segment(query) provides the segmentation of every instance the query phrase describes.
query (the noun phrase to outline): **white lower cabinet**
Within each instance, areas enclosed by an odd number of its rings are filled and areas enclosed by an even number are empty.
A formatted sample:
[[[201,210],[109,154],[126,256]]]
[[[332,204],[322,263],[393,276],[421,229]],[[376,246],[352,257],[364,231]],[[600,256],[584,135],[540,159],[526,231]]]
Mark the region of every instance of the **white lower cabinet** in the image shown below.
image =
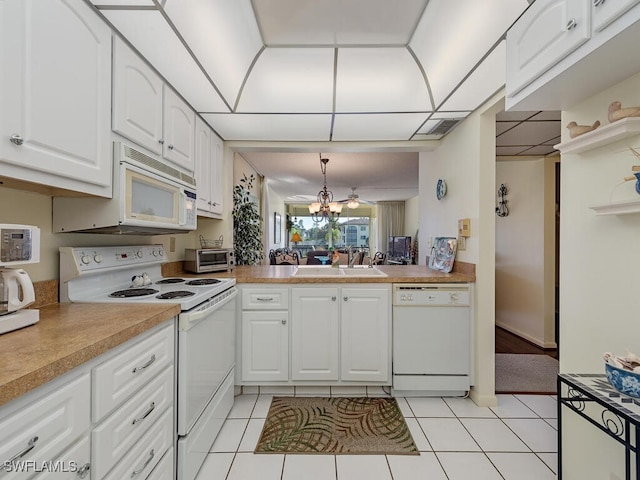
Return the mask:
[[[76,480],[80,479],[89,480],[92,478],[91,471],[91,459],[90,438],[88,435],[83,437],[67,451],[64,453],[36,478],[38,480]]]
[[[0,465],[4,466],[0,471],[0,479],[20,480],[31,478],[45,467],[44,462],[51,462],[56,459],[85,433],[90,429],[90,377],[88,373],[83,374],[58,386],[56,390],[34,399],[23,405],[18,402],[0,409]]]
[[[242,311],[242,379],[250,381],[287,381],[289,376],[289,358],[288,340],[289,336],[288,311]]]
[[[365,287],[361,288],[341,288],[341,379],[347,381],[380,382],[390,381],[391,321],[390,287]]]
[[[291,349],[291,380],[330,380],[337,381],[339,377],[340,351],[339,344],[340,339],[339,292],[337,287],[327,287],[323,288],[292,288],[292,319],[291,332],[292,336]]]
[[[174,461],[174,449],[170,448],[165,454],[155,467],[151,473],[147,478],[147,480],[175,480]]]
[[[352,284],[348,286],[333,284],[301,284],[290,288],[261,287],[257,285],[242,286],[241,341],[238,361],[242,366],[241,381],[253,384],[260,382],[297,385],[384,384],[391,384],[391,284]]]
[[[174,479],[175,416],[174,411],[175,383],[173,354],[175,330],[175,320],[171,321],[137,337],[0,408],[0,480],[50,479],[55,480],[86,479],[90,480],[155,479]],[[161,458],[163,463],[162,471],[153,469]],[[94,409],[95,419],[91,417],[92,404]],[[134,376],[135,381],[124,380]]]

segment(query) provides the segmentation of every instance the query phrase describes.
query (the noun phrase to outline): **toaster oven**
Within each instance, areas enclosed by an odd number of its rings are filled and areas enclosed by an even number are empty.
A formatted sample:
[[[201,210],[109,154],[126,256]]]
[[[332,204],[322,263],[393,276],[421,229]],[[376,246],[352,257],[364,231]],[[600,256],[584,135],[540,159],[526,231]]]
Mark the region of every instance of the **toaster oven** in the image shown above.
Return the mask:
[[[223,271],[229,271],[233,269],[234,265],[234,254],[232,249],[208,248],[203,248],[199,249],[185,249],[185,256],[184,269],[189,272],[198,273],[203,273]]]

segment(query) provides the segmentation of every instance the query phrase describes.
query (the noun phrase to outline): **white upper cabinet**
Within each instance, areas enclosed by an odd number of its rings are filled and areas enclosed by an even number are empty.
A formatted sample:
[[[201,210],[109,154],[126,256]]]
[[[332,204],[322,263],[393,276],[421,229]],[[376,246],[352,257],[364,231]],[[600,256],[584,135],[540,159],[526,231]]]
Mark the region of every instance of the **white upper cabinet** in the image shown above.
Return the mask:
[[[157,154],[162,154],[162,145],[163,81],[137,54],[118,37],[114,37],[113,95],[113,119],[112,128],[116,132]]]
[[[585,99],[596,94],[637,73],[640,68],[640,58],[635,50],[640,41],[640,0],[536,0],[507,32],[506,110],[565,110]]]
[[[613,0],[609,1],[603,0],[592,0],[593,10],[592,9],[593,24],[593,33],[602,31],[632,7],[640,2],[640,0]]]
[[[590,33],[590,4],[582,0],[539,0],[527,10],[508,32],[507,39],[507,82],[510,93],[515,94],[537,77],[588,40]]]
[[[223,214],[223,157],[223,143],[205,122],[198,116],[196,120],[195,147],[195,173],[197,189],[197,203],[198,215],[217,218]]]
[[[111,101],[111,29],[83,2],[64,0],[51,0],[40,2],[29,0],[5,0],[0,3],[0,53],[3,59],[0,74],[0,159],[2,175],[52,187],[111,197],[112,165],[110,130]]]
[[[173,91],[151,67],[127,45],[119,37],[114,40],[113,99],[113,131],[159,155],[182,170],[192,174],[195,168],[195,113],[185,101]]]
[[[163,126],[164,135],[163,150],[163,157],[190,172],[194,172],[195,162],[195,113],[184,100],[177,95],[172,89],[165,85],[164,89]]]

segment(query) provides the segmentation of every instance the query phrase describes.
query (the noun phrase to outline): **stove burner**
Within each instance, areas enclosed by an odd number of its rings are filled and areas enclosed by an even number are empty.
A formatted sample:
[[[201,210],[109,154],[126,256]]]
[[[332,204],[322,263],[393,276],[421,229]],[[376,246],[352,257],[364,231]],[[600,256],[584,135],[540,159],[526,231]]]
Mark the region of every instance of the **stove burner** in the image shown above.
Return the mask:
[[[197,279],[193,280],[187,282],[186,285],[198,286],[215,284],[221,282],[220,280],[211,278],[205,278],[201,279]]]
[[[154,283],[159,284],[171,284],[182,283],[186,281],[182,278],[165,278],[167,279],[160,280]]]
[[[189,291],[182,291],[176,290],[178,291],[172,291],[160,294],[156,296],[156,298],[161,299],[171,299],[182,298],[192,296],[194,295],[194,293]]]
[[[135,297],[146,296],[158,293],[158,290],[150,288],[141,288],[139,289],[132,289],[120,290],[109,294],[109,297],[122,298]]]

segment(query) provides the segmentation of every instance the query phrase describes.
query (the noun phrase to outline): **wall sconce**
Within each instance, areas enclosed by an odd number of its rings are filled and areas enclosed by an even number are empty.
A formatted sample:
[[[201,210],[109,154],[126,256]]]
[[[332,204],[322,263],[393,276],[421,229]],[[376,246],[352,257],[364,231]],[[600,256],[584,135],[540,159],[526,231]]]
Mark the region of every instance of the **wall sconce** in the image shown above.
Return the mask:
[[[509,210],[507,205],[508,201],[504,198],[508,192],[506,185],[502,183],[498,189],[498,207],[496,207],[496,214],[500,217],[505,217],[509,215]]]

